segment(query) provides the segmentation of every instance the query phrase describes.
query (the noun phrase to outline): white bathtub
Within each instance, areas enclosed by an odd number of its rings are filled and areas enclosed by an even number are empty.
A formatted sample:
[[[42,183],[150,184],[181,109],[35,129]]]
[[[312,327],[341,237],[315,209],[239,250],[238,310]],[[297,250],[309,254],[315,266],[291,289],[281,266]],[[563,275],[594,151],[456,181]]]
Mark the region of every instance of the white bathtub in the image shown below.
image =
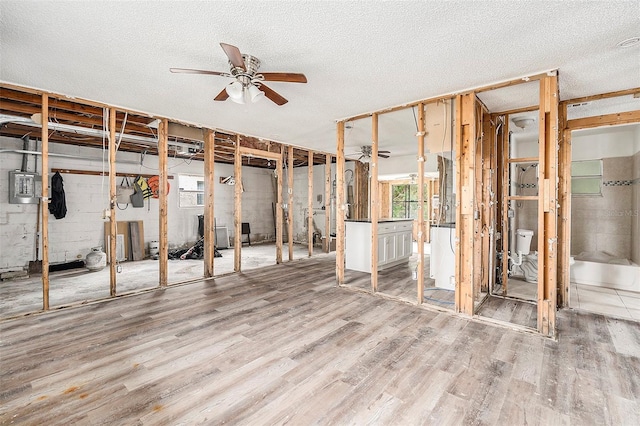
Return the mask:
[[[570,274],[570,280],[577,283],[610,288],[640,292],[640,266],[635,264],[629,265],[609,264],[596,262],[576,260],[571,267]]]

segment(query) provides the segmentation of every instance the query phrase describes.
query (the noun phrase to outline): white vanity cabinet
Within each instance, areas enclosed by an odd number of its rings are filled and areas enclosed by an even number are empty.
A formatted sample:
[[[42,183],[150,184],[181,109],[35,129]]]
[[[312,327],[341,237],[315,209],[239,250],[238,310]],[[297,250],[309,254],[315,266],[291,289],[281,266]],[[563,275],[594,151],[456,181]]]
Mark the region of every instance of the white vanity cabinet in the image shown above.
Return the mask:
[[[407,262],[412,253],[412,219],[402,220],[396,219],[390,220],[381,219],[378,223],[378,270]],[[345,233],[345,268],[365,272],[371,272],[371,243],[372,239],[371,222],[367,220],[351,221],[347,219]]]

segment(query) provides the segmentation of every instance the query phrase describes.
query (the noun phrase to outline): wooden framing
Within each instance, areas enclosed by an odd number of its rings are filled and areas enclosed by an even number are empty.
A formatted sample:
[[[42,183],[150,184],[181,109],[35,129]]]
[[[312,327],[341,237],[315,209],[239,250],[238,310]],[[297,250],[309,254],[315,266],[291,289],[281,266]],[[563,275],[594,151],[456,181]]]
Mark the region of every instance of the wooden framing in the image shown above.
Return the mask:
[[[277,172],[277,194],[276,217],[276,263],[278,264],[282,263],[283,223],[283,198],[282,193],[283,181],[283,173],[282,169],[283,163],[284,146],[280,146],[281,151],[276,162]]]
[[[631,111],[583,118],[570,120],[566,121],[566,130],[584,129],[604,126],[626,124],[640,122],[640,110]]]
[[[371,236],[371,289],[372,293],[376,293],[378,289],[378,225],[380,202],[379,203],[378,178],[379,174],[378,161],[379,161],[378,154],[378,114],[374,113],[371,117],[372,129],[372,142],[370,166],[371,179],[370,182],[371,188],[376,189],[371,191],[371,204],[370,208]]]
[[[294,195],[293,191],[294,183],[294,172],[293,174],[294,163],[293,146],[288,146],[288,170],[287,168],[288,176],[288,191],[287,189],[288,195],[287,223],[288,245],[288,253],[289,261],[293,261],[293,213]]]
[[[116,250],[116,235],[117,231],[116,214],[116,182],[115,178],[117,141],[116,140],[116,115],[117,113],[115,108],[109,108],[109,181],[110,229],[110,243],[109,247],[110,271],[110,297],[116,297],[116,265],[117,261]]]
[[[325,211],[325,226],[324,245],[324,249],[325,253],[329,253],[331,244],[331,231],[330,233],[331,218],[331,155],[327,154],[326,156],[325,169],[325,195],[324,199]]]
[[[425,125],[425,105],[421,102],[418,106],[418,134],[417,152],[418,164],[418,175],[417,180],[418,188],[418,215],[417,224],[418,228],[417,235],[418,257],[417,270],[417,304],[422,304],[424,300],[424,231],[425,227],[424,218],[424,185],[425,161],[426,161],[424,149],[425,137],[426,132]]]
[[[539,140],[539,167],[538,234],[538,251],[540,257],[538,263],[538,332],[547,336],[555,336],[557,295],[557,192],[558,136],[558,97],[557,75],[547,76],[540,80]]]
[[[313,170],[314,166],[313,161],[313,151],[309,150],[308,153],[308,192],[307,209],[308,247],[308,255],[310,258],[313,254],[313,237],[314,233],[313,220],[313,204],[314,200],[313,193]]]
[[[566,104],[561,104],[560,106],[558,119],[559,125],[558,178],[558,257],[557,267],[558,287],[558,307],[568,307],[570,300],[570,253],[571,231],[571,163],[572,154],[571,143],[571,131],[565,129],[566,125],[567,109]]]
[[[48,135],[48,98],[47,94],[42,94],[42,106],[41,110],[42,116],[42,128],[41,132],[42,154],[42,171],[41,175],[42,183],[42,192],[40,204],[41,205],[42,255],[42,279],[43,301],[43,310],[49,310],[49,249],[48,226],[49,212],[48,208],[49,198],[49,193],[48,189],[49,181],[49,176],[48,172],[49,168],[48,162],[49,158]]]
[[[456,124],[457,128],[456,149],[456,180],[458,201],[456,227],[456,287],[455,306],[456,312],[461,312],[471,316],[474,314],[474,205],[475,145],[474,141],[476,133],[475,114],[475,92],[457,96],[457,113]]]
[[[363,163],[357,160],[355,163],[354,181],[355,191],[355,202],[354,217],[351,219],[363,219],[369,217],[369,168],[367,163]]]
[[[508,264],[509,238],[509,209],[510,205],[509,200],[510,189],[509,184],[509,178],[510,168],[509,157],[510,147],[509,149],[510,137],[509,121],[507,117],[504,122],[501,134],[501,141],[498,155],[500,167],[502,172],[500,181],[501,185],[501,189],[499,199],[502,207],[501,216],[501,224],[502,260],[501,271],[502,295],[506,297],[508,289]]]
[[[167,185],[168,181],[167,177],[168,173],[167,165],[168,155],[168,119],[161,119],[158,130],[158,150],[159,172],[159,187],[158,189],[159,201],[159,281],[160,287],[166,287],[168,283],[168,202]]]
[[[341,286],[344,282],[345,264],[345,219],[346,209],[344,176],[345,174],[344,137],[344,131],[345,129],[344,122],[337,122],[337,145],[336,168],[336,248],[337,284]]]
[[[623,90],[594,95],[571,99],[563,101],[559,104],[563,106],[563,110],[567,105],[578,103],[587,102],[610,98],[623,96],[630,95],[635,95],[640,94],[640,87]]]
[[[238,134],[236,138],[234,162],[234,177],[235,181],[234,192],[234,271],[237,272],[241,271],[241,244],[242,200],[242,155],[240,147],[240,137]]]
[[[444,99],[451,99],[460,96],[472,93],[479,93],[512,86],[533,81],[539,80],[547,76],[547,73],[540,73],[538,74],[530,75],[485,86],[480,87],[469,91],[464,91],[455,93],[432,97],[404,104],[377,111],[375,113],[379,115],[414,107],[421,103],[425,104],[435,103]],[[370,117],[374,113],[368,112],[354,116],[343,118],[342,121],[347,122]]]
[[[214,214],[214,202],[215,180],[214,167],[215,169],[215,132],[209,129],[205,129],[204,134],[204,178],[205,200],[204,217],[204,277],[209,278],[214,276],[215,241]]]

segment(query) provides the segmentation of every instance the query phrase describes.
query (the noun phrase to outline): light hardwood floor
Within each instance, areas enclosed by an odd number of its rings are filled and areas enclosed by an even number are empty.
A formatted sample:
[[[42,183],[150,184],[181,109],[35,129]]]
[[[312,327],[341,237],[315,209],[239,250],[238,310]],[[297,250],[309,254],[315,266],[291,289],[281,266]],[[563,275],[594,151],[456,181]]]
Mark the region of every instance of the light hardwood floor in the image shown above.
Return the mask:
[[[567,310],[559,313],[559,339],[555,341],[334,286],[334,257],[324,256],[270,267],[241,274],[167,288],[93,304],[1,322],[0,424],[286,424],[295,425],[318,424],[489,424],[512,425],[593,424],[640,425],[640,327],[637,323]]]

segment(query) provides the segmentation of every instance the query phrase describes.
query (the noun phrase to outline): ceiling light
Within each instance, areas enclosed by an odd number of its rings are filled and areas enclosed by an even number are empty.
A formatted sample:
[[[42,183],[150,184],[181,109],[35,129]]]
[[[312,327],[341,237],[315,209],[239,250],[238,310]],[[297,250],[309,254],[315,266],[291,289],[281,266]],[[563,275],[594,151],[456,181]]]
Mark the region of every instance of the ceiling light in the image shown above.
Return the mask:
[[[623,48],[628,48],[637,45],[640,41],[640,37],[635,36],[637,37],[632,37],[617,43],[617,46]]]
[[[535,121],[533,118],[521,117],[517,118],[512,119],[512,121],[516,127],[518,127],[523,130],[524,130],[533,124]]]
[[[248,91],[252,102],[254,103],[258,101],[264,97],[264,94],[259,88],[252,84],[248,87]]]
[[[244,104],[244,88],[242,84],[238,81],[234,81],[226,87],[226,91],[232,101],[240,104]]]

